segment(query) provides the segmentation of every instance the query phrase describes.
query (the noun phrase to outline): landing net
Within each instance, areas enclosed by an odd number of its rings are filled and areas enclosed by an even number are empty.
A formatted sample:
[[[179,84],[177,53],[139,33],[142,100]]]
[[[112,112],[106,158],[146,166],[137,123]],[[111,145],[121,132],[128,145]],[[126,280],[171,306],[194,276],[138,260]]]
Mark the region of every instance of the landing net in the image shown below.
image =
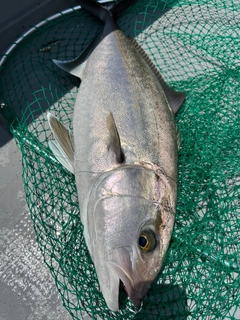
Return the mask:
[[[240,235],[240,208],[239,204],[240,186],[240,32],[239,24],[240,10],[240,0],[179,0],[159,1],[139,0],[118,19],[119,27],[128,35],[135,38],[147,53],[168,83],[175,89],[186,92],[187,98],[176,118],[181,134],[181,147],[179,153],[179,188],[175,228],[163,269],[151,287],[139,312],[135,309],[124,292],[120,291],[120,311],[114,313],[108,310],[100,291],[94,267],[84,241],[74,176],[67,172],[55,159],[48,146],[48,139],[53,139],[46,118],[46,113],[49,109],[68,127],[72,128],[72,117],[79,81],[54,65],[51,59],[70,60],[80,54],[102,28],[101,23],[88,14],[77,8],[65,12],[34,27],[30,33],[21,38],[5,57],[0,72],[0,92],[2,101],[1,108],[22,155],[22,175],[28,205],[39,246],[62,298],[63,304],[75,320],[88,316],[95,319],[237,319],[237,309],[240,304],[239,257]]]

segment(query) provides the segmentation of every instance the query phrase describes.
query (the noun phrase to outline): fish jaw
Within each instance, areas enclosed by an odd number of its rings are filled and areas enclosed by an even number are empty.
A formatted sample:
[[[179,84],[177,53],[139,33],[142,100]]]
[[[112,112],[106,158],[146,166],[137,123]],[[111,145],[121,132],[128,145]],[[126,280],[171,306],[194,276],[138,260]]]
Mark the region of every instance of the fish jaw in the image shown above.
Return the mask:
[[[106,286],[106,282],[100,284],[100,287],[108,308],[113,311],[117,311],[119,308],[119,293],[120,283],[121,281],[127,294],[129,298],[132,302],[135,307],[139,307],[144,297],[148,291],[151,285],[151,281],[140,282],[136,279],[135,281],[129,269],[130,264],[131,265],[129,252],[126,248],[122,248],[118,250],[119,262],[115,262],[111,261],[105,264],[108,271],[108,277],[109,285]],[[101,277],[98,279],[101,281]]]
[[[100,282],[100,287],[106,303],[109,309],[116,312],[119,308],[119,296],[120,283],[121,281],[127,294],[130,299],[135,307],[139,307],[143,298],[146,294],[151,284],[149,283],[141,284],[143,283],[134,283],[134,281],[129,273],[127,273],[126,269],[121,268],[120,265],[113,262],[108,262],[110,263],[106,263],[106,268],[108,271],[108,276],[109,286],[106,286],[106,282],[101,284]]]
[[[159,272],[161,267],[164,260],[161,261],[157,264],[156,258],[154,263],[152,258],[152,265],[150,262],[150,266],[157,265],[155,268],[151,268],[151,272],[149,274],[149,264],[146,262],[139,266],[134,264],[134,254],[131,250],[131,248],[126,247],[116,249],[112,255],[111,259],[108,263],[109,274],[112,274],[115,281],[110,280],[110,288],[111,295],[105,294],[104,297],[107,304],[109,308],[114,305],[115,307],[114,311],[118,310],[118,299],[119,285],[121,281],[127,294],[129,298],[132,302],[135,307],[139,307],[141,304],[143,299],[149,290],[152,283],[155,279]]]
[[[105,283],[101,283],[101,277],[99,278],[100,286],[100,287],[106,303],[109,309],[113,311],[118,311],[119,307],[119,285],[120,281],[117,273],[115,273],[113,268],[107,268],[107,266],[106,265],[106,269],[108,269],[108,276],[109,286],[106,286],[106,281]]]
[[[139,307],[142,301],[142,300],[148,291],[151,285],[150,281],[141,282],[133,278],[135,277],[131,274],[131,270],[129,270],[129,266],[131,265],[130,259],[130,255],[128,249],[124,248],[121,248],[118,250],[118,254],[121,258],[118,263],[111,261],[109,264],[111,267],[114,273],[118,278],[120,284],[120,280],[121,281],[128,296],[134,305],[135,307]]]

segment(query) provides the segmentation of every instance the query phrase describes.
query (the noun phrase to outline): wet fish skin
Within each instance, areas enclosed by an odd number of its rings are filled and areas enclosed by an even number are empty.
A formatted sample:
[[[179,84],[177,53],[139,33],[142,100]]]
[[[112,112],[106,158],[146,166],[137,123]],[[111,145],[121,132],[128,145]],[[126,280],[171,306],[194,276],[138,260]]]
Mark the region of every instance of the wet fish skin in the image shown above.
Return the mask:
[[[74,151],[67,145],[72,146],[69,135],[54,116],[49,115],[49,123],[60,147],[57,153],[57,144],[52,149],[61,162],[61,156],[67,158],[75,175],[85,239],[95,266],[101,290],[109,308],[114,311],[118,310],[119,281],[122,281],[128,294],[134,305],[138,306],[161,268],[170,242],[175,217],[177,190],[177,155],[178,151],[176,127],[173,117],[185,98],[184,94],[175,92],[169,88],[154,68],[150,61],[134,41],[130,40],[120,31],[109,13],[101,11],[101,17],[105,23],[102,33],[92,48],[88,48],[90,54],[84,54],[71,63],[55,62],[59,66],[81,78],[81,83],[74,109],[73,129],[74,139]],[[89,11],[92,1],[79,1]],[[99,4],[94,3],[95,9],[100,9]],[[123,153],[124,157],[119,157],[119,150]],[[150,246],[145,250],[145,241]]]

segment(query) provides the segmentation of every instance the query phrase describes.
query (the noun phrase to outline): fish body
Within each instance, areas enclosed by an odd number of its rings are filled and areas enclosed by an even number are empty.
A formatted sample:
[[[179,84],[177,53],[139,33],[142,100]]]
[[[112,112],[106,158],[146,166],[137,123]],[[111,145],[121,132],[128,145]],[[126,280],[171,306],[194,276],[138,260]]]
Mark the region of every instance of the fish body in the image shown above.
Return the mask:
[[[138,306],[161,268],[170,242],[175,217],[177,190],[177,166],[178,140],[176,126],[174,120],[175,114],[185,98],[184,94],[172,90],[164,81],[149,59],[136,42],[126,37],[116,24],[111,14],[98,4],[81,0],[77,1],[87,10],[100,17],[104,22],[103,32],[82,55],[74,61],[67,63],[55,61],[57,65],[81,78],[81,82],[74,109],[73,126],[73,136],[60,124],[56,118],[49,114],[49,123],[58,143],[50,145],[60,162],[67,161],[70,169],[75,175],[85,239],[88,248],[95,266],[102,293],[109,308],[114,311],[118,310],[119,283],[121,281],[134,305]],[[116,5],[112,12],[120,11]]]

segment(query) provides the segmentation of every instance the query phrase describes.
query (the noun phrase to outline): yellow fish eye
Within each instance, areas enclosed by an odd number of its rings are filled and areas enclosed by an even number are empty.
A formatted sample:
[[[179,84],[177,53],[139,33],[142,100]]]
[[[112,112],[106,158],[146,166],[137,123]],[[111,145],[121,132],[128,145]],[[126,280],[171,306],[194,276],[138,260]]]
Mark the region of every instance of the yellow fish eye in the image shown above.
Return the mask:
[[[151,230],[146,230],[141,232],[138,242],[140,249],[146,252],[148,252],[153,251],[156,245],[156,238],[154,234]]]

